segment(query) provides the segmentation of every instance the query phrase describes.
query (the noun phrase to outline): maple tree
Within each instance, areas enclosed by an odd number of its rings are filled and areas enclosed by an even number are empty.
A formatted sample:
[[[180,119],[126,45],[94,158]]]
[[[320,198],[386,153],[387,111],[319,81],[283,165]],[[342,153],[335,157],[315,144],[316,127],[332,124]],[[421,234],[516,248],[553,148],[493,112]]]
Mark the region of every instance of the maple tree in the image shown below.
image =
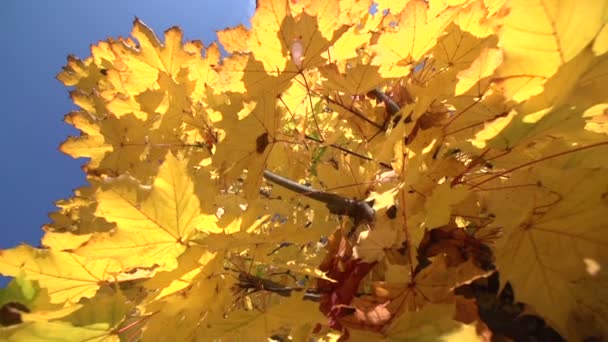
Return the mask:
[[[89,158],[84,168],[90,185],[75,190],[73,197],[58,202],[39,248],[20,246],[0,252],[0,273],[15,278],[0,293],[3,325],[0,335],[5,340],[238,340],[246,336],[247,340],[371,340],[472,340],[488,338],[475,300],[461,296],[456,289],[499,273],[501,287],[512,286],[516,297],[569,340],[608,336],[608,280],[604,266],[608,258],[608,92],[608,5],[606,1],[569,1],[535,2],[500,0],[424,1],[358,0],[259,0],[250,28],[240,26],[218,32],[219,41],[229,56],[222,58],[219,46],[184,40],[178,27],[167,29],[162,42],[140,20],[135,21],[131,37],[98,42],[84,61],[71,56],[57,79],[73,89],[70,96],[79,108],[64,118],[82,133],[62,143],[60,150],[72,156]]]

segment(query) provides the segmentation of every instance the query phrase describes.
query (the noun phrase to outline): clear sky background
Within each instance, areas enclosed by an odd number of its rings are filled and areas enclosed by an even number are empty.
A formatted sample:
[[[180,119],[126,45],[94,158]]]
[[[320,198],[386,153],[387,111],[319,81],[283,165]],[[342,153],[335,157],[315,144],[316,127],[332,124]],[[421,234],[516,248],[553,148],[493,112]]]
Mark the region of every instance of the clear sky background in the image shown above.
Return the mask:
[[[65,63],[68,53],[84,59],[90,55],[90,45],[110,37],[129,36],[135,16],[154,30],[159,38],[163,39],[163,32],[174,24],[182,28],[186,40],[203,40],[206,46],[217,39],[215,31],[242,23],[248,25],[255,8],[255,0],[189,0],[185,1],[129,0],[82,1],[70,0],[3,0],[0,5],[0,128],[0,219],[0,249],[10,248],[22,243],[38,246],[42,235],[41,226],[49,221],[47,214],[55,210],[54,201],[71,196],[72,190],[86,183],[81,167],[85,160],[75,160],[58,151],[59,144],[69,135],[78,135],[77,131],[62,121],[64,115],[76,108],[71,102],[68,91],[55,77]]]

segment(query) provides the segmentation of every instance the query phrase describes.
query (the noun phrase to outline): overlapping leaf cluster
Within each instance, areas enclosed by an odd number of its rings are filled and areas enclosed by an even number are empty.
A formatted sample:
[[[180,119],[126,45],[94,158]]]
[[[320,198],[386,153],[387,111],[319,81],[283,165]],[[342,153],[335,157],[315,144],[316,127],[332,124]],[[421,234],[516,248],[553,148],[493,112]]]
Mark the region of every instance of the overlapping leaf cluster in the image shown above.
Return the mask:
[[[89,59],[71,58],[57,78],[74,89],[71,94],[78,109],[64,119],[82,132],[64,142],[60,149],[71,156],[89,158],[84,168],[90,185],[77,190],[72,198],[60,201],[39,247],[20,246],[0,252],[0,273],[16,278],[1,294],[5,326],[0,333],[6,340],[220,340],[290,338],[294,340],[331,339],[475,338],[478,315],[464,312],[455,288],[499,270],[502,283],[510,282],[518,296],[569,340],[608,335],[605,264],[608,260],[608,130],[606,125],[608,105],[608,4],[604,1],[529,2],[498,0],[429,1],[260,0],[249,30],[243,26],[217,32],[228,57],[221,58],[218,46],[184,41],[178,27],[167,30],[162,41],[136,19],[131,38],[110,39],[93,46]],[[354,222],[331,215],[325,206],[262,180],[266,169],[310,186],[349,198],[368,199],[376,211],[374,222]]]

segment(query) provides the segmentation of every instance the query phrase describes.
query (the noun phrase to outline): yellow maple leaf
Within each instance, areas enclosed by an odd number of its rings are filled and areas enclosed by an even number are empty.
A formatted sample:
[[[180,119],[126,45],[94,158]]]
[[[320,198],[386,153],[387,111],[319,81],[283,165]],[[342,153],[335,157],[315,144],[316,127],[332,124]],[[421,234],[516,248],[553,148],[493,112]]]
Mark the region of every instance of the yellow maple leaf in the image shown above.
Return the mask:
[[[498,49],[484,49],[479,56],[468,69],[459,72],[457,76],[459,80],[458,84],[456,86],[455,95],[459,95],[465,92],[478,82],[483,78],[493,75],[494,71],[499,66],[502,61],[502,51]]]
[[[343,74],[339,73],[334,67],[330,66],[330,67],[321,69],[322,75],[328,79],[328,86],[334,89],[353,95],[358,95],[365,94],[376,87],[384,81],[378,72],[378,67],[367,65],[357,65],[356,67],[350,68]]]
[[[232,133],[227,134],[223,144],[219,145],[216,153],[213,158],[215,163],[228,183],[242,175],[243,170],[247,167],[246,193],[249,198],[257,193],[266,161],[276,142],[280,140],[278,130],[282,113],[276,109],[276,97],[271,93],[265,93],[257,103],[248,103],[238,114],[229,116],[227,112],[222,123],[217,126]]]
[[[596,38],[593,45],[593,51],[596,55],[600,55],[608,51],[608,23],[606,23],[596,37]]]
[[[586,118],[590,118],[585,126],[585,129],[598,133],[608,134],[608,104],[600,104],[588,109],[582,116]]]
[[[458,322],[453,319],[453,308],[449,305],[439,304],[425,306],[422,310],[415,312],[410,312],[401,316],[393,322],[387,332],[387,341],[400,341],[404,340],[413,341],[427,341],[431,340],[442,341],[482,341],[482,339],[478,336],[474,325],[468,325]]]
[[[375,55],[373,62],[374,65],[380,65],[382,75],[386,77],[390,76],[395,77],[400,75],[391,73],[386,69],[390,66],[401,64],[403,63],[408,64],[418,60],[429,50],[436,44],[438,38],[442,36],[444,30],[450,23],[456,11],[453,9],[446,9],[436,16],[427,15],[428,5],[425,1],[417,0],[408,2],[407,6],[403,10],[399,19],[398,30],[395,32],[387,32],[379,38],[377,43],[374,47]]]
[[[474,1],[460,11],[454,21],[461,29],[472,34],[477,37],[486,37],[495,33],[498,25],[497,20],[494,16],[497,13],[492,13],[493,10],[500,9],[504,4],[505,0],[499,0],[493,2],[480,0],[478,1]]]
[[[32,322],[50,320],[61,319],[82,308],[82,304],[68,303],[50,303],[50,299],[47,291],[39,287],[37,281],[24,278],[25,272],[22,271],[16,275],[6,287],[0,290],[0,301],[9,307],[11,303],[19,303],[30,311],[26,311],[24,308],[14,307],[18,311],[23,322]]]
[[[372,34],[363,30],[356,26],[352,26],[334,43],[331,49],[331,55],[333,60],[342,61],[357,57],[357,49],[368,44]]]
[[[182,68],[186,67],[191,61],[191,55],[182,49],[182,33],[180,29],[176,27],[168,29],[165,33],[165,41],[162,45],[151,29],[136,18],[133,25],[134,27],[132,33],[133,37],[137,39],[140,48],[138,52],[135,56],[145,63],[156,69],[164,72],[174,79],[176,79],[178,74]]]
[[[7,341],[71,341],[76,340],[85,341],[119,341],[117,329],[131,307],[124,296],[119,293],[98,297],[82,301],[83,305],[66,317],[60,320],[48,318],[25,323],[16,329],[1,329],[0,336]],[[24,314],[24,319],[27,320],[37,314]]]
[[[583,2],[566,0],[548,3],[538,2],[533,3],[517,1],[513,1],[508,4],[509,12],[499,33],[500,43],[504,52],[504,61],[497,73],[505,79],[505,88],[510,97],[517,101],[521,101],[542,92],[544,83],[557,71],[560,66],[570,61],[584,49],[593,39],[604,23],[604,14],[598,9],[606,6],[605,2]]]
[[[452,213],[452,207],[463,201],[467,196],[471,195],[471,191],[462,187],[453,188],[447,181],[435,187],[431,195],[427,198],[425,206],[426,212],[426,227],[431,228],[439,227],[447,224],[450,220],[450,216]]]
[[[0,254],[0,273],[7,276],[15,276],[22,271],[27,274],[28,279],[37,280],[41,287],[48,290],[50,303],[76,302],[83,297],[92,297],[104,283],[114,281],[115,277],[121,270],[120,263],[114,260],[106,259],[97,259],[93,260],[70,252],[59,252],[48,250],[39,250],[26,246],[21,246],[8,250],[3,250]]]
[[[145,287],[152,290],[157,289],[162,290],[155,294],[155,299],[159,299],[176,293],[189,287],[198,277],[205,276],[210,276],[222,269],[223,265],[219,264],[220,258],[217,258],[218,253],[207,251],[202,248],[190,248],[180,255],[178,260],[179,266],[178,268],[169,272],[162,272],[157,276],[146,281]]]
[[[404,8],[407,4],[407,2],[405,1],[393,0],[381,0],[376,2],[378,9],[379,10],[389,10],[393,13],[400,13]]]
[[[604,219],[608,138],[604,129],[608,67],[605,1],[584,3],[572,0],[526,3],[516,0],[373,1],[369,0],[259,0],[251,25],[220,31],[219,36],[230,56],[222,59],[217,44],[205,48],[200,41],[182,42],[183,32],[175,26],[166,31],[162,43],[147,26],[136,19],[131,38],[109,39],[91,47],[91,57],[83,60],[71,57],[57,79],[76,88],[70,96],[79,109],[65,119],[83,133],[61,145],[62,152],[91,159],[85,168],[92,186],[77,190],[72,198],[59,202],[43,241],[48,251],[17,249],[0,254],[0,271],[20,277],[4,300],[28,304],[35,311],[19,316],[28,323],[6,329],[7,338],[36,339],[44,329],[95,339],[193,340],[198,339],[309,339],[313,327],[322,328],[316,338],[338,338],[325,328],[348,328],[352,340],[381,337],[368,329],[382,330],[384,340],[475,339],[474,328],[452,321],[456,287],[488,275],[477,259],[493,263],[503,280],[512,282],[517,300],[525,302],[564,337],[573,340],[606,335],[606,292]],[[296,194],[261,177],[267,169],[347,202],[375,199],[373,215],[360,223],[356,215],[338,217],[304,191]],[[317,279],[323,318],[316,303],[302,301],[300,294],[314,287],[312,277]],[[58,309],[69,295],[82,296],[81,304]],[[119,309],[97,317],[92,313],[119,300]],[[38,283],[43,290],[36,292],[28,282]]]
[[[600,276],[594,272],[590,272],[585,260],[597,264],[601,270],[608,259],[606,252],[606,219],[604,214],[607,205],[603,198],[608,185],[603,171],[585,170],[575,170],[567,171],[540,167],[526,177],[540,180],[542,186],[512,193],[496,192],[488,193],[488,209],[501,219],[495,225],[503,225],[505,236],[500,240],[496,250],[496,263],[500,270],[502,283],[508,281],[516,288],[518,298],[530,304],[566,337],[575,340],[585,335],[583,330],[577,328],[572,318],[594,302],[593,295],[576,294],[586,289],[582,286],[586,281]],[[530,182],[520,178],[515,182],[524,184]]]
[[[372,0],[339,0],[339,10],[340,15],[337,21],[344,23],[348,25],[357,24],[361,18],[367,15],[372,4]]]
[[[364,262],[372,263],[381,260],[385,257],[385,251],[389,249],[395,245],[399,245],[397,237],[399,233],[398,226],[385,224],[376,226],[360,233],[356,244],[353,248],[353,256],[358,259],[360,259]]]
[[[89,182],[94,185],[90,187],[82,187],[74,191],[74,197],[67,199],[55,202],[55,205],[61,209],[48,215],[53,222],[42,227],[44,228],[45,234],[42,239],[41,244],[47,248],[58,250],[73,250],[88,240],[93,232],[109,231],[114,225],[94,215],[95,209],[95,187],[99,183],[95,180],[89,177]]]
[[[211,320],[222,320],[234,305],[233,293],[232,288],[237,280],[235,277],[229,276],[223,272],[224,262],[223,258],[212,257],[211,259],[206,258],[211,255],[200,249],[186,252],[180,259],[180,268],[170,272],[159,273],[159,277],[148,281],[145,285],[150,289],[161,288],[161,294],[156,295],[153,300],[144,304],[142,310],[147,313],[156,313],[149,320],[142,336],[143,340],[161,338],[185,340],[190,340],[197,335],[198,331],[207,329],[207,324],[197,324]]]
[[[291,329],[296,329],[301,326],[308,326],[312,331],[312,325],[322,319],[323,317],[316,305],[307,301],[303,301],[297,296],[290,296],[292,297],[281,298],[280,302],[263,311],[256,310],[246,311],[238,311],[228,314],[229,320],[224,319],[209,321],[207,326],[199,331],[199,336],[212,337],[223,339],[240,338],[244,337],[251,338],[255,340],[263,340],[268,338],[276,331],[280,331],[286,327],[288,332]]]
[[[187,243],[197,229],[207,232],[218,232],[222,231],[214,223],[216,219],[210,219],[200,211],[200,202],[194,194],[194,186],[187,173],[184,161],[180,161],[169,153],[148,193],[142,200],[141,195],[146,189],[133,180],[119,179],[110,184],[109,188],[100,190],[98,194],[98,204],[96,214],[110,222],[116,222],[116,230],[109,233],[99,233],[89,239],[85,245],[77,249],[77,253],[93,257],[112,258],[120,261],[124,268],[160,266],[159,270],[171,270],[177,267],[177,258],[187,247]]]

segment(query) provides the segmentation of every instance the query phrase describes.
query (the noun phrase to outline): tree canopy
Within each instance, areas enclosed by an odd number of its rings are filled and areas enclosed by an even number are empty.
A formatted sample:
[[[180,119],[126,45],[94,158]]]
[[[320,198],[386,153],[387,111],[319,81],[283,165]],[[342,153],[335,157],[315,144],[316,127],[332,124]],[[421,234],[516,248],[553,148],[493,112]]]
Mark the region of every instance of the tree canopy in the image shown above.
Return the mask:
[[[64,119],[82,133],[63,142],[59,150],[76,158],[89,158],[83,168],[89,184],[58,204],[38,248],[24,245],[0,252],[0,273],[15,278],[0,293],[1,338],[12,341],[213,340],[360,340],[484,340],[478,301],[461,295],[456,289],[500,273],[500,288],[511,285],[517,297],[568,340],[608,336],[608,275],[608,125],[608,5],[607,1],[413,0],[260,0],[249,28],[242,26],[218,31],[219,43],[205,46],[199,41],[184,41],[181,29],[172,26],[160,39],[137,18],[130,37],[111,38],[91,46],[91,56],[83,60],[71,56],[57,78],[71,89],[71,97],[78,108]]]

